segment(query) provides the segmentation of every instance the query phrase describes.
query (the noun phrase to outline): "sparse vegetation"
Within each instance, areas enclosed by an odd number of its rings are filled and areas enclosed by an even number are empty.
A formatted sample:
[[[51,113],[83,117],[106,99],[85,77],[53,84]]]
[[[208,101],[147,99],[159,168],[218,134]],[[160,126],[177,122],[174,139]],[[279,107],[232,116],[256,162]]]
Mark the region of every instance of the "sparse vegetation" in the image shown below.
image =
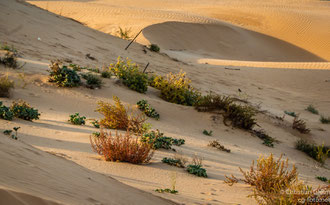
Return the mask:
[[[327,179],[327,177],[319,176],[317,176],[316,179],[317,179],[324,182],[330,183],[330,179]]]
[[[172,148],[172,145],[180,146],[184,144],[186,140],[182,139],[176,139],[171,137],[167,137],[162,133],[158,130],[155,131],[151,131],[147,133],[145,133],[141,139],[142,142],[145,142],[149,144],[152,144],[152,148],[155,149],[161,149],[159,148],[167,149],[171,149],[174,151],[176,150]]]
[[[139,109],[146,114],[146,116],[153,118],[155,118],[157,121],[160,117],[160,116],[156,111],[154,108],[152,108],[150,104],[145,100],[140,100],[142,101],[138,101],[137,104]]]
[[[320,122],[323,124],[330,124],[330,117],[321,116],[320,118]]]
[[[297,114],[295,112],[285,111],[283,112],[288,115],[293,117],[297,117]]]
[[[0,50],[3,50],[11,52],[15,54],[16,56],[17,54],[17,49],[12,45],[10,46],[6,43],[0,43]]]
[[[274,143],[276,140],[272,137],[267,134],[264,130],[260,129],[261,130],[252,130],[251,133],[252,135],[256,136],[261,139],[263,140],[263,144],[269,147],[274,147]]]
[[[3,134],[8,135],[10,135],[11,134],[13,130],[5,130],[4,129]]]
[[[127,162],[135,164],[140,164],[149,162],[153,155],[152,144],[145,143],[139,142],[138,138],[134,138],[128,131],[123,136],[116,132],[116,136],[112,136],[111,132],[108,133],[102,130],[101,129],[100,135],[97,137],[90,136],[90,140],[92,149],[100,155],[104,157],[106,161],[114,161]]]
[[[151,44],[149,47],[150,50],[154,52],[159,52],[160,51],[160,47],[156,44]]]
[[[49,82],[52,82],[57,84],[57,86],[62,87],[75,87],[80,85],[81,83],[80,77],[79,76],[76,72],[75,70],[71,69],[66,66],[63,65],[61,61],[57,60],[53,61],[51,61],[50,68],[51,70],[48,72],[50,73]]]
[[[20,118],[24,120],[32,121],[33,120],[38,120],[40,115],[40,114],[37,109],[36,109],[32,107],[26,102],[22,100],[17,100],[19,101],[14,101],[11,106],[11,108],[10,108],[15,117]]]
[[[3,134],[8,135],[10,135],[12,139],[13,139],[17,140],[18,138],[18,129],[19,131],[20,127],[15,127],[11,130],[5,130],[4,129]],[[13,130],[15,131],[15,134],[12,134]]]
[[[10,89],[13,88],[14,88],[14,83],[13,81],[8,79],[8,76],[2,76],[4,77],[0,77],[0,97],[9,97],[10,95]]]
[[[126,28],[124,29],[120,27],[119,28],[118,32],[117,30],[118,37],[120,37],[122,39],[126,40],[130,40],[132,38],[131,29]]]
[[[102,71],[101,73],[101,77],[106,78],[111,78],[111,72],[109,71]]]
[[[108,103],[102,101],[98,102],[98,107],[96,111],[97,111],[104,116],[104,118],[100,120],[100,125],[106,128],[114,129],[127,130],[133,131],[135,133],[141,133],[145,132],[145,123],[146,119],[142,113],[138,113],[128,107],[128,109],[126,109],[117,96],[113,96],[113,99],[115,103],[116,104],[112,105]]]
[[[191,165],[191,164],[187,166],[187,169],[188,173],[195,175],[199,177],[203,177],[207,178],[207,176],[206,169],[202,168],[202,166],[200,165]]]
[[[212,130],[208,131],[204,129],[203,132],[203,134],[208,136],[212,136],[213,131]]]
[[[168,164],[172,166],[175,166],[181,168],[185,168],[185,164],[184,163],[181,159],[177,159],[169,158],[166,157],[162,159],[162,162]]]
[[[310,132],[310,128],[309,130],[306,126],[306,122],[304,120],[300,119],[299,120],[299,116],[295,116],[293,121],[292,128],[298,130],[300,133],[307,134]]]
[[[161,193],[165,193],[166,192],[167,193],[176,194],[179,192],[176,190],[167,188],[165,189],[157,189],[154,191]]]
[[[100,124],[98,120],[95,120],[91,122],[94,127],[96,128],[100,128]]]
[[[82,67],[76,64],[69,64],[69,66],[67,66],[75,71],[80,71],[84,69],[88,69],[86,67]]]
[[[216,149],[230,153],[231,151],[231,150],[226,148],[222,145],[220,143],[218,140],[212,140],[214,141],[210,141],[208,145],[208,146],[216,148]]]
[[[0,64],[3,64],[4,66],[14,68],[14,69],[18,67],[17,59],[16,54],[10,51],[6,51],[6,52],[3,56],[2,58],[0,55]]]
[[[318,115],[319,113],[319,112],[313,105],[309,105],[306,109],[308,111],[314,114]]]
[[[328,157],[330,156],[330,147],[324,146],[325,145],[319,146],[313,144],[309,144],[307,141],[303,140],[298,140],[296,143],[296,149],[300,150],[300,151],[304,152],[311,157],[317,161],[323,164],[327,158]]]
[[[10,108],[2,104],[4,103],[1,100],[0,102],[0,119],[9,120],[9,121],[13,119],[14,115],[14,114],[10,109]]]
[[[88,71],[96,73],[100,73],[100,69],[98,68],[86,68]]]
[[[85,121],[86,117],[84,116],[80,116],[80,114],[78,113],[74,113],[76,114],[70,115],[70,119],[68,120],[71,124],[78,125],[84,125],[85,123]]]
[[[82,74],[82,79],[83,77],[86,81],[86,87],[91,89],[100,88],[101,88],[102,84],[102,80],[99,76],[91,74],[92,73],[88,73],[86,74]]]
[[[110,69],[114,74],[116,76],[124,82],[122,83],[131,89],[141,93],[145,93],[147,91],[148,87],[148,75],[140,71],[138,65],[131,63],[130,59],[126,59],[126,61],[122,60],[119,56],[116,64],[110,66]]]

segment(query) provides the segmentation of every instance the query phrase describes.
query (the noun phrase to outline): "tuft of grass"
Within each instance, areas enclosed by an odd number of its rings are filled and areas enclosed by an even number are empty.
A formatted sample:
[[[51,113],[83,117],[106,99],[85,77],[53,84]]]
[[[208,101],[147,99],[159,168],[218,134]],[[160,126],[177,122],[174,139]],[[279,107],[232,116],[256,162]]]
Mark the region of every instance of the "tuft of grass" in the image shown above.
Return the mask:
[[[10,108],[15,117],[20,118],[24,120],[30,121],[34,120],[38,120],[40,115],[40,114],[37,109],[36,109],[32,107],[26,102],[22,100],[20,100],[12,102],[12,104]]]
[[[10,95],[10,89],[13,88],[14,88],[14,83],[13,81],[8,79],[8,76],[4,76],[0,78],[0,97],[9,97]]]
[[[94,127],[96,128],[100,128],[100,124],[98,120],[95,120],[91,122]]]
[[[230,153],[231,151],[231,150],[226,148],[222,145],[220,143],[218,140],[212,140],[214,141],[210,141],[208,145],[208,146],[216,148],[216,149]]]
[[[132,32],[130,27],[129,29],[127,28],[123,29],[122,27],[119,27],[117,33],[118,37],[122,38],[120,39],[128,40],[132,39],[132,34],[131,34]]]
[[[306,109],[308,111],[314,114],[318,115],[319,113],[319,112],[313,105],[309,105]]]
[[[297,114],[294,112],[286,111],[285,109],[284,113],[288,115],[293,117],[297,117]]]
[[[102,71],[101,73],[101,77],[104,78],[111,78],[111,72],[109,71]]]
[[[313,144],[309,144],[307,141],[303,140],[298,140],[296,143],[296,149],[297,149],[305,153],[309,156],[311,157],[322,164],[324,164],[325,160],[330,156],[330,147],[324,146],[325,145],[318,146]]]
[[[152,44],[150,45],[149,46],[149,50],[153,51],[154,52],[159,52],[160,51],[160,47],[156,44]]]
[[[304,120],[300,119],[299,120],[299,116],[295,116],[293,121],[292,128],[297,130],[301,133],[306,134],[310,133],[311,130],[306,127],[306,122]]]
[[[10,135],[12,139],[17,140],[18,138],[18,130],[21,128],[19,127],[13,127],[13,129],[11,130],[5,130],[2,132],[6,135]],[[13,131],[15,131],[15,134],[12,134]]]
[[[203,134],[208,136],[212,136],[213,131],[212,130],[208,131],[205,129],[203,130]]]
[[[139,139],[134,137],[127,131],[124,136],[116,132],[115,136],[112,136],[111,132],[108,133],[102,130],[101,129],[100,135],[97,137],[90,136],[90,142],[93,150],[100,155],[104,157],[106,161],[112,161],[117,162],[115,161],[126,162],[136,164],[148,163],[151,159],[153,155],[154,151],[152,149],[152,145],[145,143],[141,143]]]
[[[9,107],[5,106],[1,100],[0,102],[0,119],[8,120],[9,121],[13,120],[14,116],[14,114]]]
[[[321,116],[320,118],[320,122],[323,124],[330,124],[330,117]]]
[[[256,136],[261,139],[263,140],[263,144],[266,146],[270,147],[274,147],[274,143],[276,140],[272,137],[267,134],[264,130],[260,129],[261,130],[252,130],[251,133],[252,135]]]
[[[171,149],[174,151],[176,150],[172,148],[172,145],[179,146],[185,144],[185,140],[183,139],[176,139],[171,137],[167,137],[162,133],[158,130],[154,131],[151,131],[144,134],[141,139],[142,142],[145,142],[149,144],[152,144],[152,148],[155,149],[161,149],[159,148],[167,149]]]
[[[330,179],[328,179],[325,177],[321,176],[317,176],[316,179],[317,179],[324,182],[330,183]]]
[[[66,66],[64,66],[60,60],[54,60],[56,61],[51,61],[51,63],[49,66],[50,70],[48,72],[50,73],[49,82],[52,82],[56,84],[57,86],[62,87],[75,87],[80,86],[81,82],[79,75],[77,74],[75,70],[71,69]]]
[[[82,74],[82,79],[83,77],[86,81],[86,87],[91,89],[100,88],[101,88],[102,84],[102,80],[99,76],[91,74],[92,73],[87,73],[89,74]]]
[[[152,106],[148,103],[149,102],[145,100],[141,100],[137,102],[137,105],[140,110],[146,114],[146,116],[153,118],[156,118],[154,119],[159,120],[160,116],[156,111],[155,109],[151,107]]]
[[[78,125],[84,125],[85,123],[85,121],[86,117],[84,116],[80,116],[80,114],[78,113],[74,113],[76,114],[70,115],[70,119],[68,120],[71,124]]]

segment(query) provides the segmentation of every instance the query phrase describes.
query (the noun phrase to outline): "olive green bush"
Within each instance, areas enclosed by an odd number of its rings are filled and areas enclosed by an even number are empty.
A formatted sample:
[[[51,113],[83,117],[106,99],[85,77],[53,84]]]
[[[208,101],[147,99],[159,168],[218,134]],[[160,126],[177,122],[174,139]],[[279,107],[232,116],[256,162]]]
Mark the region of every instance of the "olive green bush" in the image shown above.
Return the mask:
[[[137,102],[138,108],[143,112],[149,117],[154,118],[157,120],[159,120],[160,116],[156,111],[154,108],[152,108],[150,104],[145,100],[141,100]]]
[[[78,113],[74,113],[76,114],[70,115],[70,119],[68,120],[71,124],[78,125],[84,125],[85,123],[85,121],[86,117],[84,116],[80,116],[80,114]]]
[[[57,60],[53,61],[51,61],[49,73],[50,73],[49,82],[57,83],[56,84],[57,86],[62,87],[75,87],[80,85],[81,84],[81,80],[79,76],[76,72],[75,70],[71,69],[66,66],[63,65],[61,61]]]
[[[37,109],[36,109],[32,107],[26,102],[22,100],[18,100],[13,102],[10,108],[13,113],[15,117],[20,118],[24,120],[30,121],[39,119],[40,114]]]
[[[10,109],[10,108],[2,104],[4,103],[1,100],[0,102],[0,119],[8,120],[10,121],[14,118],[14,114]]]

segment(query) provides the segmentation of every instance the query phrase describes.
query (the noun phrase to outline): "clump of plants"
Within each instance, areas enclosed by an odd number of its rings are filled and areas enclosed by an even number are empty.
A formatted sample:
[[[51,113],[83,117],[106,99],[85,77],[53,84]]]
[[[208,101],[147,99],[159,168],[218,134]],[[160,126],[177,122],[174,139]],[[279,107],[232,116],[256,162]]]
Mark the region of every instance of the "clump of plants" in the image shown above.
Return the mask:
[[[206,171],[206,169],[202,168],[202,158],[197,156],[198,155],[194,155],[194,156],[192,160],[192,164],[189,164],[187,167],[187,172],[191,174],[195,175],[199,177],[203,177],[207,178],[208,177]]]
[[[172,148],[172,145],[179,146],[183,145],[185,142],[185,140],[183,139],[176,139],[171,137],[167,137],[162,133],[158,130],[154,131],[151,131],[146,133],[142,136],[141,141],[150,144],[152,144],[152,148],[155,149],[161,149],[159,148],[167,149],[171,149],[174,151],[176,150]]]
[[[88,73],[86,74],[82,74],[82,79],[83,77],[86,81],[86,87],[91,89],[100,88],[101,88],[102,84],[102,80],[99,76],[91,74],[92,73]]]
[[[10,121],[14,118],[14,114],[10,109],[10,108],[2,104],[4,103],[1,100],[0,102],[0,119],[8,120]]]
[[[299,116],[295,116],[293,121],[292,128],[297,130],[301,133],[306,134],[310,133],[311,130],[306,127],[306,122],[304,120],[300,119],[299,120]]]
[[[153,118],[156,118],[154,119],[159,120],[160,116],[156,111],[154,108],[152,108],[150,104],[145,100],[142,100],[137,102],[137,105],[140,110],[146,114],[146,116]]]
[[[50,73],[49,82],[57,83],[56,84],[57,86],[62,87],[75,87],[80,85],[81,84],[81,80],[79,76],[75,70],[71,69],[66,66],[63,65],[61,61],[57,60],[53,61],[51,61],[49,73]]]
[[[10,135],[12,139],[17,140],[18,138],[18,129],[19,131],[20,127],[15,127],[11,130],[5,130],[2,132],[6,135]],[[15,134],[12,134],[13,130],[15,131]]]
[[[288,111],[284,111],[284,113],[288,115],[293,117],[297,117],[297,114],[294,112]]]
[[[111,76],[112,76],[110,71],[105,71],[105,70],[101,72],[101,77],[104,78],[111,78]]]
[[[323,124],[330,124],[330,117],[321,116],[320,118],[320,122]]]
[[[100,69],[98,68],[86,68],[88,71],[96,73],[100,73]]]
[[[160,47],[156,44],[152,44],[149,46],[149,50],[153,51],[154,52],[159,52],[160,51]]]
[[[330,179],[327,179],[327,177],[319,176],[317,176],[316,179],[317,179],[324,182],[330,183]]]
[[[208,136],[212,136],[213,131],[212,130],[208,131],[204,129],[203,132],[203,134]]]
[[[128,131],[123,135],[119,134],[116,132],[115,136],[112,136],[111,132],[108,133],[102,130],[101,129],[100,135],[97,137],[90,136],[90,142],[93,150],[100,155],[104,157],[106,161],[110,161],[117,162],[115,161],[126,162],[137,164],[148,163],[152,157],[154,152],[152,149],[152,145],[147,143],[142,143],[139,139],[132,136]]]
[[[0,77],[0,97],[9,97],[10,95],[10,89],[13,88],[14,88],[14,83],[13,81],[8,79],[8,76],[2,76],[4,77]]]
[[[69,64],[69,66],[67,66],[75,71],[80,71],[84,69],[88,69],[86,67],[82,67],[76,64]]]
[[[111,129],[129,130],[136,133],[144,133],[145,131],[145,123],[146,119],[142,113],[138,113],[128,107],[127,109],[126,109],[117,96],[113,96],[114,104],[114,105],[107,103],[102,101],[98,102],[98,106],[96,111],[97,111],[104,116],[104,118],[100,120],[100,125],[103,127]]]
[[[194,105],[198,100],[200,96],[200,92],[191,86],[191,81],[190,79],[186,77],[186,73],[181,71],[180,72],[176,74],[170,73],[165,77],[160,76],[156,76],[153,78],[153,82],[151,82],[151,85],[161,91],[161,98],[169,102],[179,104],[190,106]]]
[[[33,120],[38,120],[40,115],[40,114],[37,109],[36,109],[32,107],[26,102],[22,100],[18,100],[13,102],[10,108],[13,113],[15,117],[20,118],[24,120],[32,121]]]
[[[175,166],[181,168],[185,168],[185,163],[180,159],[166,158],[166,157],[162,159],[162,162],[168,164],[172,166]]]
[[[0,64],[3,64],[4,66],[14,68],[14,69],[18,67],[17,58],[15,53],[10,51],[6,51],[6,52],[2,58],[0,55]]]
[[[220,143],[218,140],[212,140],[214,141],[210,141],[208,145],[208,146],[216,148],[216,149],[230,153],[231,151],[231,150],[226,148],[222,145]]]
[[[130,40],[132,38],[131,29],[126,28],[124,29],[120,27],[119,26],[119,30],[117,32],[118,37],[120,37],[122,39],[126,40]]]
[[[98,120],[94,120],[91,122],[94,127],[96,128],[100,128],[100,124]]]
[[[17,50],[13,45],[9,46],[7,43],[0,43],[0,50],[3,50],[11,52],[17,55]]]
[[[306,109],[308,111],[314,114],[318,115],[319,113],[319,112],[313,105],[309,105]]]
[[[220,112],[224,110],[231,105],[234,101],[234,99],[229,96],[226,96],[215,94],[211,92],[210,91],[207,95],[203,96],[199,99],[198,103],[195,104],[195,108],[200,112]]]
[[[176,189],[175,184],[176,186],[176,172],[173,176],[172,174],[171,180],[172,178],[172,187],[170,190],[169,188],[163,189],[156,189],[155,191],[159,193],[164,193],[177,194],[178,192]]]
[[[113,65],[110,65],[110,69],[114,74],[116,76],[120,79],[122,80],[123,84],[130,88],[131,89],[141,93],[145,93],[147,91],[148,87],[148,75],[140,71],[138,65],[134,64],[128,59],[126,59],[126,61],[121,59],[121,57],[118,57],[117,63]]]
[[[85,123],[85,121],[86,117],[84,116],[80,116],[80,114],[78,113],[74,113],[76,114],[70,115],[70,119],[68,120],[71,124],[78,125],[84,125]]]
[[[261,130],[252,130],[251,133],[252,135],[256,136],[262,140],[263,140],[263,144],[269,147],[274,147],[274,143],[276,140],[272,137],[267,134],[264,130],[260,129]]]
[[[325,160],[330,156],[330,147],[324,146],[325,145],[318,146],[314,144],[311,144],[304,140],[301,139],[296,142],[296,149],[306,153],[306,154],[322,164],[324,164]]]

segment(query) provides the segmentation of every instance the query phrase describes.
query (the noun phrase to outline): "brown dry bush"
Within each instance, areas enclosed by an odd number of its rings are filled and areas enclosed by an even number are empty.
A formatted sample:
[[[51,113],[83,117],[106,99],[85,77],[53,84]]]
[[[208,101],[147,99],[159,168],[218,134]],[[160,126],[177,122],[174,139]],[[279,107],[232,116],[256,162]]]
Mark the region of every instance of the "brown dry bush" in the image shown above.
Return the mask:
[[[10,95],[10,89],[13,88],[14,88],[14,82],[8,79],[8,76],[2,76],[4,77],[0,77],[0,97],[9,97]]]
[[[115,136],[112,136],[111,132],[108,133],[102,130],[101,131],[99,137],[90,136],[90,141],[93,151],[104,157],[106,161],[114,161],[127,162],[131,163],[136,164],[148,163],[151,159],[153,155],[154,151],[152,149],[152,145],[145,143],[139,141],[138,137],[134,137],[127,131],[124,136],[116,132]]]
[[[292,128],[297,130],[301,133],[306,134],[308,134],[311,130],[306,127],[306,122],[304,120],[300,119],[299,120],[299,116],[295,116],[293,121]]]
[[[144,123],[146,119],[143,113],[139,113],[138,111],[133,110],[128,107],[127,110],[125,107],[117,96],[113,96],[113,99],[115,102],[114,106],[110,104],[102,101],[98,102],[98,107],[96,111],[97,111],[105,117],[100,121],[100,125],[103,127],[112,129],[129,130],[135,133],[142,133],[145,131],[144,128]]]

